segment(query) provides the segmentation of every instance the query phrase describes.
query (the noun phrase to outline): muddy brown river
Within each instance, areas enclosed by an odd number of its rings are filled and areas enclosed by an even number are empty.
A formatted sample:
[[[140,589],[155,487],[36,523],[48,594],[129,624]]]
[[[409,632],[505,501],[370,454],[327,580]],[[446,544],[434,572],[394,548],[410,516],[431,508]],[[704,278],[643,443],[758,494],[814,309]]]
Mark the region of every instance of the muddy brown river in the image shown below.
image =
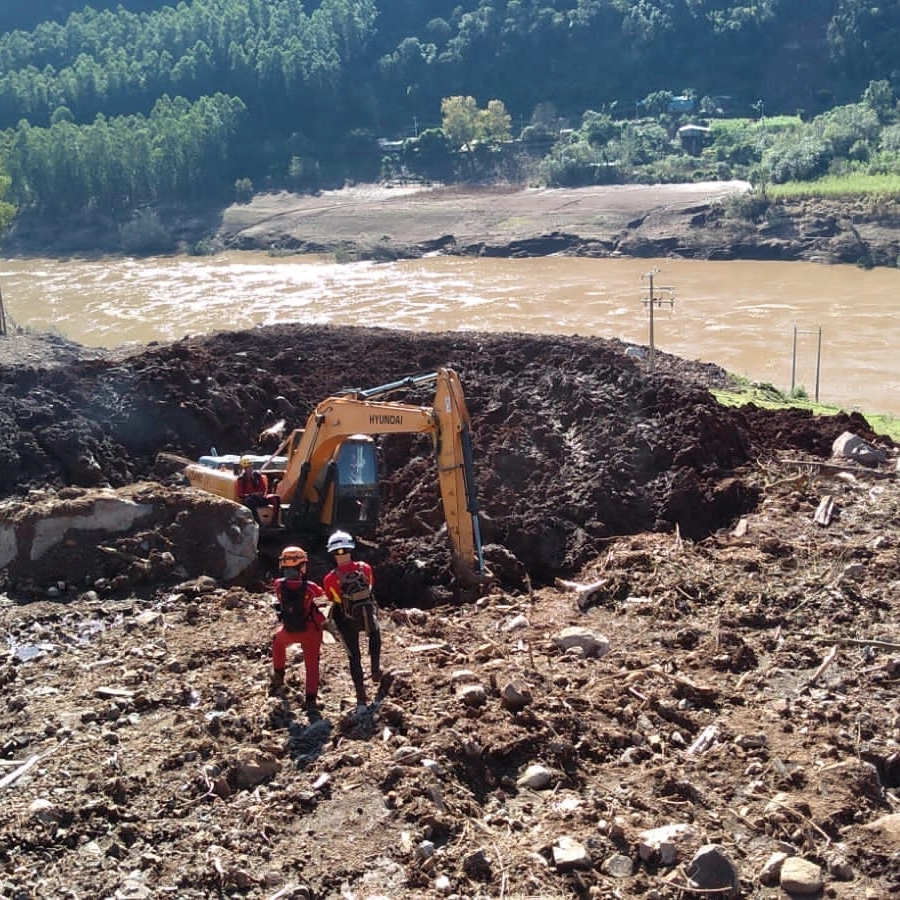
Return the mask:
[[[259,252],[233,252],[210,258],[180,257],[87,260],[13,259],[0,262],[0,284],[7,320],[16,326],[53,331],[85,345],[111,347],[127,343],[176,340],[184,336],[282,322],[340,323],[435,331],[513,331],[614,337],[647,347],[650,343],[650,276],[653,272],[653,344],[658,350],[715,363],[734,373],[787,390],[796,385],[825,403],[872,412],[900,414],[900,325],[896,313],[900,271],[798,263],[730,262],[575,258],[485,259],[442,256],[390,263],[338,263],[326,257],[278,257]]]

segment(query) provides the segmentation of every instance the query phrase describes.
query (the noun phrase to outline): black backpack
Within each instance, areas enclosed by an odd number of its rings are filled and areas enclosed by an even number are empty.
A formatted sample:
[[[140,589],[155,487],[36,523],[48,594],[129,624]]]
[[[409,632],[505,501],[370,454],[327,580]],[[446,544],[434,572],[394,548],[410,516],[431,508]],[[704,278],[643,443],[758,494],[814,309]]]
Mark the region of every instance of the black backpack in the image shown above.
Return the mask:
[[[362,569],[354,567],[344,572],[338,571],[341,594],[341,604],[344,614],[353,620],[358,628],[365,629],[368,634],[375,612],[375,603],[371,588]]]
[[[281,583],[281,617],[286,629],[292,632],[300,632],[306,629],[308,621],[307,584],[306,580],[300,581],[293,579],[283,579]]]

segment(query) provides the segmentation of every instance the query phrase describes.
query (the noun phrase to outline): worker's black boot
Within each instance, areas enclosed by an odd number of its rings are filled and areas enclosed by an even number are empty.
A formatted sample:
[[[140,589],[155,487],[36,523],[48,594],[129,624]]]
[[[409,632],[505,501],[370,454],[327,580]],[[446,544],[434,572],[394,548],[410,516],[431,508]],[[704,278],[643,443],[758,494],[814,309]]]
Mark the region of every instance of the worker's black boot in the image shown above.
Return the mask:
[[[274,669],[270,678],[269,693],[271,695],[277,695],[283,691],[285,682],[285,669]]]
[[[306,710],[308,717],[311,722],[321,719],[321,714],[317,704],[317,698],[316,694],[306,694]]]
[[[394,681],[394,674],[390,671],[386,671],[381,674],[379,682],[379,686],[376,697],[376,701],[381,701],[386,697],[390,690]]]
[[[367,697],[364,683],[361,680],[355,683],[356,701],[358,707],[367,707]]]

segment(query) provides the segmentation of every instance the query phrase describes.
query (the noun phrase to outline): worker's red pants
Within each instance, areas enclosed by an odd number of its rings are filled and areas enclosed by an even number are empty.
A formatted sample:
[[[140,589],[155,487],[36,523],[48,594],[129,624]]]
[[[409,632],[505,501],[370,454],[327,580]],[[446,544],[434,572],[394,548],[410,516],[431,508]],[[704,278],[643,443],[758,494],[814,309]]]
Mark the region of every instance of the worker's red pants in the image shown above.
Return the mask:
[[[318,694],[319,684],[319,672],[320,652],[323,636],[322,629],[312,625],[302,632],[291,632],[286,630],[282,624],[277,630],[272,641],[272,664],[274,669],[284,669],[286,665],[286,651],[288,646],[299,643],[303,650],[306,683],[305,694]]]

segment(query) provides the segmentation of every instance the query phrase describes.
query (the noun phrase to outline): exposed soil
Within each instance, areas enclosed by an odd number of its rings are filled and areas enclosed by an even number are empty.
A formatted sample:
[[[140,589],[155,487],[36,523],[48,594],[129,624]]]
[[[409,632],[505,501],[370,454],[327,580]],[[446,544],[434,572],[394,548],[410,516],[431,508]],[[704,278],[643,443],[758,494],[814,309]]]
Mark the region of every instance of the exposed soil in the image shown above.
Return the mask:
[[[600,256],[617,254],[665,256],[670,251],[694,255],[693,242],[702,229],[694,228],[718,203],[742,194],[750,187],[745,181],[665,185],[626,185],[576,189],[526,189],[511,186],[393,187],[361,186],[304,197],[286,193],[256,195],[250,204],[234,204],[225,211],[217,234],[224,245],[244,249],[276,248],[297,252],[339,252],[371,258],[414,257],[433,252],[489,256],[542,256],[554,253]],[[719,242],[731,240],[720,233]]]
[[[525,189],[516,186],[488,187],[385,188],[362,186],[305,197],[285,193],[256,195],[251,203],[228,207],[216,228],[216,240],[225,246],[246,249],[276,249],[293,252],[334,252],[366,258],[388,259],[433,253],[508,257],[558,254],[597,257],[622,256],[656,258],[672,256],[697,259],[796,260],[895,267],[900,253],[900,209],[894,202],[799,200],[771,203],[748,197],[746,181],[655,185],[620,185],[571,189]]]
[[[895,202],[800,200],[773,203],[745,196],[749,184],[736,181],[659,185],[621,185],[566,189],[531,189],[518,186],[442,187],[360,185],[313,195],[266,193],[256,195],[250,203],[209,210],[162,208],[140,218],[150,238],[147,253],[196,246],[267,250],[290,253],[338,253],[342,258],[395,259],[434,253],[509,257],[560,254],[597,257],[624,256],[654,258],[673,256],[696,259],[797,260],[895,267],[900,253],[900,210]],[[6,252],[18,255],[135,251],[135,246],[122,244],[123,222],[93,211],[78,218],[51,222],[37,215],[20,214],[4,244]]]
[[[382,442],[385,513],[377,540],[362,550],[375,566],[391,692],[357,715],[344,650],[329,642],[323,653],[322,720],[310,722],[302,711],[302,662],[291,659],[285,698],[267,696],[268,648],[274,623],[265,564],[239,585],[206,578],[177,521],[127,535],[71,534],[48,554],[5,570],[0,615],[8,642],[0,662],[0,897],[476,898],[786,896],[792,893],[860,900],[899,894],[897,678],[900,668],[897,449],[857,415],[815,419],[805,413],[721,408],[707,390],[725,382],[721,369],[657,354],[654,374],[613,340],[515,335],[417,334],[372,330],[278,326],[108,354],[29,334],[0,339],[0,454],[7,507],[143,482],[160,503],[197,503],[156,455],[251,449],[261,430],[283,415],[298,426],[316,402],[344,387],[372,387],[445,364],[459,371],[472,417],[486,559],[496,580],[480,593],[461,590],[452,580],[427,439],[393,437]],[[848,430],[884,450],[886,461],[871,468],[831,456],[832,442]],[[716,871],[690,864],[697,849],[712,844],[721,854]],[[313,548],[314,576],[322,577],[326,560]],[[396,398],[428,404],[420,389]],[[176,565],[153,567],[164,548]],[[644,831],[672,825],[662,841]]]

